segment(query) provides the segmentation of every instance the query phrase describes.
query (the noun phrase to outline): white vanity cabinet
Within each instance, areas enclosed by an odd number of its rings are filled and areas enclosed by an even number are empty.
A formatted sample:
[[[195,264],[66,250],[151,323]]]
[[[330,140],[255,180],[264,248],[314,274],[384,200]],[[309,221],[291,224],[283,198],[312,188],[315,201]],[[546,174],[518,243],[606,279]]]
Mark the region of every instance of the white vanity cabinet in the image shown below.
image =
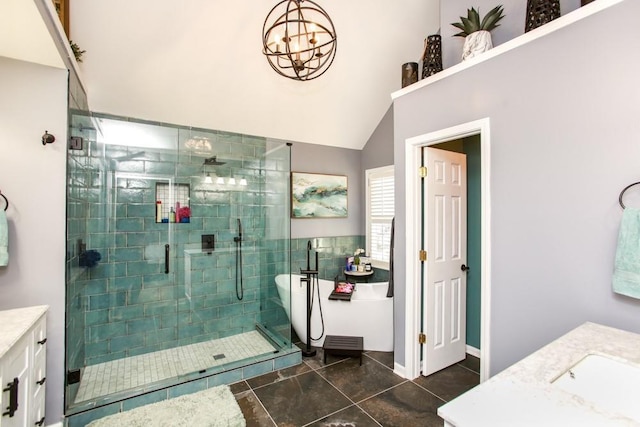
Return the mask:
[[[0,311],[0,384],[1,388],[0,399],[0,427],[12,427],[43,426],[45,414],[46,362],[46,313],[49,306],[38,306],[11,310]]]

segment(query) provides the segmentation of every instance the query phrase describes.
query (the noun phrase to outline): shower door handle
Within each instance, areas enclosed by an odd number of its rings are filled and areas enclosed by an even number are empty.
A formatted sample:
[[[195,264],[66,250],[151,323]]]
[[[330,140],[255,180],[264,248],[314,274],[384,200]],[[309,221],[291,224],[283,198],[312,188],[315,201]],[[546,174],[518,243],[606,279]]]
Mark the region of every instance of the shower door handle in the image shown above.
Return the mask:
[[[170,246],[169,244],[165,244],[165,274],[169,274],[169,266],[170,250]]]

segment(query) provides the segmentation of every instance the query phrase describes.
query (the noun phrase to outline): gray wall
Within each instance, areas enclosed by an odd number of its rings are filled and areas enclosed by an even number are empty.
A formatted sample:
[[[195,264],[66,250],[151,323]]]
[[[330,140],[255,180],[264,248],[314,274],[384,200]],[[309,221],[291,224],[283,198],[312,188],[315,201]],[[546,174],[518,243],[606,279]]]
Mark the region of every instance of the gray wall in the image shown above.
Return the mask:
[[[61,420],[63,405],[65,286],[65,167],[66,151],[67,85],[68,71],[0,57],[0,161],[0,190],[9,200],[10,206],[6,213],[9,225],[9,266],[0,268],[0,310],[37,305],[50,305],[47,316],[47,394],[46,411],[48,424]],[[56,142],[45,147],[39,139],[45,130],[56,136]]]
[[[393,150],[393,105],[391,105],[370,137],[362,151],[362,168],[363,172],[368,169],[391,165],[394,163]],[[363,197],[363,203],[365,202]]]
[[[538,348],[586,321],[592,321],[640,333],[640,302],[611,292],[611,279],[618,229],[622,213],[617,201],[621,188],[640,179],[638,164],[640,156],[640,87],[637,83],[637,71],[640,67],[640,29],[635,22],[640,13],[640,1],[627,0],[551,34],[398,98],[394,103],[397,229],[405,228],[404,147],[408,138],[486,117],[491,120],[491,306],[491,374],[495,374]],[[404,320],[405,288],[396,284],[396,363],[404,364]],[[396,260],[405,259],[405,237],[397,233]],[[404,266],[398,262],[395,284],[404,283]]]
[[[364,229],[364,176],[361,165],[361,150],[356,150],[302,143],[294,143],[292,147],[292,171],[300,172],[343,175],[347,175],[348,195],[348,218],[320,219],[291,219],[291,235],[293,239],[297,238],[364,235]]]
[[[494,47],[524,33],[527,4],[527,0],[475,0],[471,3],[467,0],[443,0],[440,5],[441,27],[443,58],[443,67],[447,68],[460,62],[464,38],[451,36],[460,31],[450,24],[459,21],[460,16],[467,16],[467,9],[473,6],[480,12],[481,17],[498,5],[503,4],[505,17],[500,21],[500,26],[492,31],[492,39]],[[560,0],[561,14],[564,15],[580,7],[580,0]]]

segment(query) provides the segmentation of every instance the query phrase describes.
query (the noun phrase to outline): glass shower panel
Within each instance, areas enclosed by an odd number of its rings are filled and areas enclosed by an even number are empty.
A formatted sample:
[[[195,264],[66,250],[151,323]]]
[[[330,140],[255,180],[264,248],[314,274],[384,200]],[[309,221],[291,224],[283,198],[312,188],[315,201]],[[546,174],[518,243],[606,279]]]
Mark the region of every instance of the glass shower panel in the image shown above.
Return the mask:
[[[203,365],[194,366],[194,370],[216,371],[236,362],[275,352],[280,344],[272,342],[256,329],[261,321],[261,274],[262,270],[260,252],[263,248],[264,230],[264,195],[261,181],[262,163],[266,148],[265,138],[221,132],[207,132],[195,129],[181,129],[181,151],[185,165],[184,170],[191,180],[192,190],[191,207],[193,218],[200,226],[201,236],[183,236],[178,245],[178,262],[184,269],[185,289],[179,293],[178,331],[180,343],[197,349],[199,359],[209,360]],[[212,238],[214,248],[204,248],[202,243]]]
[[[80,258],[86,251],[86,239],[88,234],[89,196],[94,177],[100,172],[92,163],[88,153],[90,148],[86,145],[78,150],[69,150],[67,158],[67,204],[66,283],[65,328],[66,350],[65,354],[67,370],[70,374],[65,397],[67,402],[74,399],[78,389],[79,375],[85,361],[85,304],[84,293],[89,281],[89,269],[81,266]],[[71,124],[72,130],[83,134],[87,141],[96,139],[96,132],[87,116],[75,115]]]
[[[261,193],[263,197],[262,212],[264,236],[262,240],[260,281],[261,325],[263,329],[274,340],[284,346],[291,346],[291,328],[287,313],[291,308],[282,306],[290,302],[290,298],[283,298],[287,302],[282,302],[275,285],[275,277],[280,274],[291,274],[290,251],[290,196],[291,144],[280,141],[267,140],[265,153],[261,161],[260,179]]]

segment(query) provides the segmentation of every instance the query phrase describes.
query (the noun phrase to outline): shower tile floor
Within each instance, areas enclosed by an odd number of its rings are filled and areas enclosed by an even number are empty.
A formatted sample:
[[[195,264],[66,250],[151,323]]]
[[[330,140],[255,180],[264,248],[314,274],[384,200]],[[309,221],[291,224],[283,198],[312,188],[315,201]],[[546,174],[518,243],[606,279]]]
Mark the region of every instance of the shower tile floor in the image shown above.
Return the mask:
[[[75,399],[76,403],[150,384],[177,376],[191,373],[275,351],[274,347],[257,331],[252,331],[233,336],[169,349],[121,359],[89,366],[84,368],[79,388]]]

